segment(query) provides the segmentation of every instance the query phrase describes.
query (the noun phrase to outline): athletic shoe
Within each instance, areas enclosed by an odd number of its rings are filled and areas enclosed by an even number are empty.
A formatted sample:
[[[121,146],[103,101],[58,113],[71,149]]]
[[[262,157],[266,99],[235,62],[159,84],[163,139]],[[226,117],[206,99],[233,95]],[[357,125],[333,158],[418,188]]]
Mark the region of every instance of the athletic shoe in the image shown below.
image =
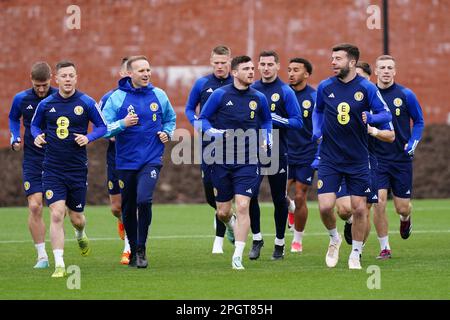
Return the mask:
[[[90,254],[91,250],[91,249],[89,245],[89,240],[87,236],[85,234],[81,239],[77,239],[77,240],[81,253],[82,256],[87,256]]]
[[[294,231],[294,227],[295,221],[294,213],[292,212],[288,212],[288,228],[290,231]]]
[[[347,220],[344,225],[344,237],[347,244],[352,245],[352,223],[348,223]]]
[[[146,256],[146,250],[145,246],[140,246],[137,248],[136,259],[136,264],[137,268],[147,268],[148,264],[148,262]]]
[[[360,260],[359,258],[354,258],[350,257],[348,261],[348,265],[349,269],[353,269],[357,270],[362,269],[361,265]]]
[[[272,255],[271,260],[280,260],[284,258],[284,253],[285,245],[274,245],[274,250]]]
[[[233,228],[231,228],[227,227],[226,230],[226,235],[228,240],[234,245],[235,241],[235,237]],[[233,214],[234,215],[230,218],[236,220],[236,216]]]
[[[341,236],[339,235],[338,234],[339,238],[338,242],[334,242],[331,238],[330,240],[327,253],[326,256],[326,265],[331,268],[336,266],[337,263],[339,259],[339,249],[342,242]]]
[[[118,224],[117,222],[118,228],[118,233],[121,240],[124,240],[125,238],[125,231],[124,224],[120,221],[118,219]]]
[[[254,260],[258,259],[260,255],[260,252],[261,250],[264,245],[264,240],[253,240],[252,247],[249,253],[249,259]]]
[[[48,258],[42,258],[44,259],[39,259],[33,268],[36,269],[42,269],[49,268],[49,263]]]
[[[301,253],[302,251],[302,243],[298,242],[292,242],[291,245],[291,253]]]
[[[391,250],[386,249],[382,249],[384,250],[381,250],[380,254],[376,257],[376,259],[381,260],[386,260],[391,258]]]
[[[406,221],[400,221],[400,234],[403,239],[408,239],[410,235],[412,232],[412,228],[411,217],[408,217],[410,218]]]
[[[61,278],[67,276],[67,274],[65,268],[66,267],[55,267],[55,270],[51,277],[54,278]]]
[[[242,257],[236,256],[237,257],[233,257],[232,262],[232,269],[237,270],[243,270],[245,269],[243,265],[242,264]]]
[[[121,256],[120,264],[124,265],[128,265],[130,261],[130,251],[125,251],[127,252],[123,252]]]

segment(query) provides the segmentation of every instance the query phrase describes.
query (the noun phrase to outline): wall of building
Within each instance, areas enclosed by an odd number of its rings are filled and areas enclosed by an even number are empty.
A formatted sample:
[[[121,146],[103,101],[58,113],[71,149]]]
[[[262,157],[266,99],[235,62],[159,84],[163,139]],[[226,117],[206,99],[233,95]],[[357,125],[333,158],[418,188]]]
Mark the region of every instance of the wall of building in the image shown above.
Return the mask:
[[[29,71],[32,64],[39,60],[47,60],[53,67],[60,59],[71,59],[78,65],[79,88],[97,100],[117,83],[118,66],[122,56],[134,54],[145,54],[152,60],[154,83],[165,90],[179,113],[177,127],[187,127],[187,122],[183,113],[183,106],[195,78],[208,71],[208,61],[211,48],[219,44],[230,45],[234,55],[247,54],[256,58],[259,51],[266,49],[276,49],[281,56],[282,68],[281,77],[286,80],[286,67],[288,59],[294,56],[304,56],[314,63],[313,86],[330,75],[330,47],[341,42],[350,42],[359,46],[362,53],[361,59],[373,63],[376,57],[382,53],[382,30],[367,28],[377,16],[368,6],[376,5],[381,9],[381,0],[141,0],[66,1],[22,0],[2,0],[0,6],[0,116],[0,146],[8,146],[9,136],[7,117],[14,94],[30,86]],[[447,88],[450,78],[448,67],[450,60],[450,30],[448,22],[450,0],[421,1],[403,0],[389,0],[390,51],[398,60],[398,82],[410,87],[417,95],[423,107],[427,123],[448,123],[450,92]],[[74,3],[80,10],[80,29],[69,29],[76,21],[70,7]]]

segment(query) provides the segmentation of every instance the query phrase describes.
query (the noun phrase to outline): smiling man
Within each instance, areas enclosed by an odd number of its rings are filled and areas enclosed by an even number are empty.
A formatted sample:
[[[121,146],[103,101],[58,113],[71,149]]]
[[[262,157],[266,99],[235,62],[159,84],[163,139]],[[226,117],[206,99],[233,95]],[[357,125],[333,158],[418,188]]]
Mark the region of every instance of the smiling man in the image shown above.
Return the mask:
[[[127,70],[128,76],[119,80],[118,88],[108,99],[103,110],[108,126],[108,131],[105,137],[116,136],[116,168],[118,172],[122,199],[122,217],[131,250],[129,267],[147,268],[148,264],[146,252],[147,237],[152,218],[152,209],[153,193],[160,175],[164,150],[164,144],[169,141],[175,129],[176,115],[170,102],[165,92],[150,83],[151,75],[151,69],[148,59],[144,56],[131,56],[127,62]]]
[[[361,269],[360,258],[367,223],[366,206],[367,198],[371,190],[369,175],[367,124],[373,125],[390,123],[391,114],[375,85],[356,73],[356,65],[359,59],[359,50],[356,46],[349,44],[340,44],[332,48],[331,63],[332,69],[335,76],[322,81],[318,86],[316,106],[313,112],[313,142],[322,139],[320,150],[320,163],[318,169],[318,191],[319,209],[322,221],[329,232],[330,240],[325,260],[328,267],[335,267],[339,258],[339,249],[342,241],[337,231],[336,220],[333,210],[336,200],[336,195],[343,178],[351,198],[351,207],[353,215],[352,238],[352,249],[348,262],[349,269]]]
[[[66,276],[63,256],[65,235],[64,230],[64,219],[67,206],[70,219],[74,228],[82,256],[88,256],[90,251],[89,241],[85,233],[85,218],[83,213],[86,200],[88,167],[86,145],[104,135],[106,131],[106,125],[96,103],[92,98],[76,89],[77,79],[77,74],[74,63],[67,61],[57,63],[56,70],[56,81],[60,90],[39,103],[31,123],[31,131],[34,138],[34,144],[41,149],[46,144],[42,178],[46,201],[50,209],[50,235],[55,261],[55,271],[52,276],[57,278]],[[88,127],[90,120],[95,126],[94,130],[88,134]],[[43,123],[46,128],[42,130]]]

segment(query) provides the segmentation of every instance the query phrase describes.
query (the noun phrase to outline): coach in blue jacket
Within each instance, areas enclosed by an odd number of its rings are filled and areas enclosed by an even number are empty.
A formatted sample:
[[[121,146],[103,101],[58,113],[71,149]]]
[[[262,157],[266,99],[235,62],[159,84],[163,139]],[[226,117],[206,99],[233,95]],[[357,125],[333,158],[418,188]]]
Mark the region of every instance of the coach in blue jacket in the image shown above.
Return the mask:
[[[102,112],[108,124],[108,131],[105,137],[116,136],[116,166],[119,176],[119,184],[122,196],[122,212],[125,229],[130,243],[131,255],[129,265],[131,267],[146,268],[148,264],[146,256],[146,242],[152,215],[152,197],[161,169],[165,143],[169,141],[175,129],[176,115],[166,93],[162,90],[153,86],[150,82],[151,72],[149,61],[145,56],[134,56],[127,61],[127,71],[130,76],[120,79],[118,89],[109,97]]]

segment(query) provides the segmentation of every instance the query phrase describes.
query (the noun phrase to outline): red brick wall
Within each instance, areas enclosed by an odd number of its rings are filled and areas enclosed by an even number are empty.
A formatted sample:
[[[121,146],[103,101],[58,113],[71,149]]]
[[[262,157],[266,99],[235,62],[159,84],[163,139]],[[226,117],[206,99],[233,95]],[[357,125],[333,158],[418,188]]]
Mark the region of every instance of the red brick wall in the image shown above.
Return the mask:
[[[77,0],[60,1],[2,0],[0,7],[0,146],[7,146],[9,139],[7,116],[14,93],[29,87],[29,69],[36,60],[47,60],[53,67],[60,59],[70,59],[77,63],[79,76],[79,89],[98,99],[116,84],[117,66],[122,56],[133,54],[147,54],[154,68],[153,82],[167,91],[173,105],[179,107],[178,127],[186,127],[186,122],[182,108],[194,79],[204,69],[193,68],[207,65],[211,48],[222,43],[230,46],[234,54],[249,54],[255,57],[261,49],[275,49],[280,53],[282,64],[282,78],[286,78],[287,60],[293,56],[303,56],[311,60],[314,65],[313,86],[330,74],[329,59],[331,46],[340,42],[350,42],[359,46],[362,52],[362,59],[372,63],[382,51],[382,30],[368,30],[366,22],[369,15],[366,11],[370,4],[381,5],[381,0],[219,0],[155,0],[141,1],[121,0],[97,1]],[[448,66],[450,62],[450,28],[446,20],[449,15],[450,0],[390,0],[390,51],[398,60],[398,81],[415,91],[423,108],[427,123],[444,123],[448,121],[450,95]],[[66,9],[73,3],[81,8],[81,30],[69,30],[65,27]]]

